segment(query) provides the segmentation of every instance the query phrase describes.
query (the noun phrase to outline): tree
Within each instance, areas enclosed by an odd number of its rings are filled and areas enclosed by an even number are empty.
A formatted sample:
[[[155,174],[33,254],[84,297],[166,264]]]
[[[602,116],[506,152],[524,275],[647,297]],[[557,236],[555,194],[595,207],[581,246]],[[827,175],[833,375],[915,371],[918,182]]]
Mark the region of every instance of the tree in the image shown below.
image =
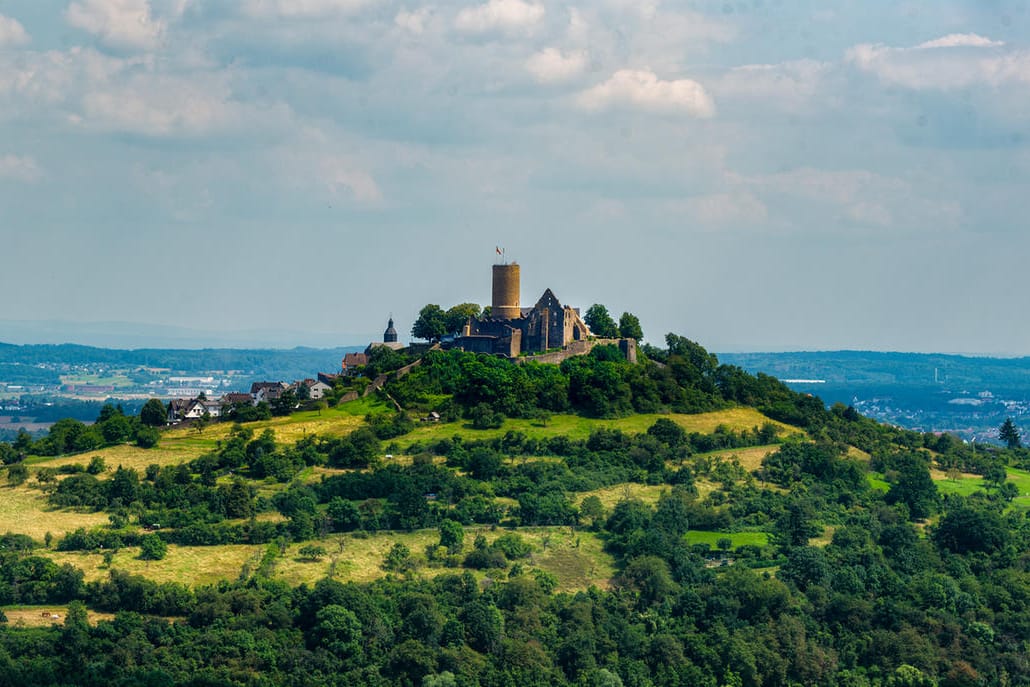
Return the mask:
[[[145,403],[140,412],[140,421],[145,425],[152,427],[160,427],[166,424],[168,415],[165,405],[158,399],[152,398]]]
[[[619,331],[614,321],[605,306],[600,304],[593,304],[587,311],[583,319],[590,329],[593,335],[602,338],[615,338],[619,336]]]
[[[102,474],[106,469],[106,463],[102,456],[93,456],[91,459],[85,471],[92,475]]]
[[[439,528],[440,538],[440,546],[447,548],[449,554],[454,554],[460,553],[463,545],[464,537],[464,530],[460,523],[449,519],[442,522]]]
[[[317,561],[326,555],[326,550],[323,546],[309,544],[299,548],[298,553],[301,559],[309,561]]]
[[[481,312],[481,308],[478,304],[470,303],[464,303],[453,306],[445,312],[445,324],[447,333],[452,333],[460,331],[470,317],[475,318],[479,317]]]
[[[1006,418],[999,431],[999,438],[1006,443],[1007,447],[1011,449],[1016,449],[1021,447],[1021,440],[1019,431],[1011,418]]]
[[[137,431],[136,438],[137,447],[138,446],[145,449],[152,448],[157,445],[160,435],[156,429],[151,427],[142,427]]]
[[[145,560],[160,560],[164,558],[167,552],[167,545],[157,534],[151,534],[143,537],[140,541],[140,559]]]
[[[8,466],[7,471],[8,469],[7,481],[10,486],[17,486],[24,483],[28,477],[28,469],[23,463],[19,463]]]
[[[412,327],[411,333],[414,338],[423,339],[429,341],[438,341],[447,331],[446,314],[438,304],[428,304],[421,309],[418,317]]]
[[[936,484],[932,480],[927,462],[917,454],[905,454],[897,458],[896,464],[899,476],[886,495],[885,499],[888,504],[902,502],[908,506],[910,519],[915,520],[927,518],[937,510],[938,492]]]
[[[638,318],[634,315],[628,312],[623,312],[620,318],[618,327],[620,336],[624,338],[630,338],[640,341],[643,337],[643,332]]]

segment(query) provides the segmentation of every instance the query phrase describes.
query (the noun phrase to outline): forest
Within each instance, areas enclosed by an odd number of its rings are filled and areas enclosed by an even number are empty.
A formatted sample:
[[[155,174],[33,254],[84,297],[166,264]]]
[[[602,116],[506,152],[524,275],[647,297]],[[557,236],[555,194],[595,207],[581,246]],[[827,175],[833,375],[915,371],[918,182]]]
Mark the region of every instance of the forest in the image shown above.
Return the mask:
[[[208,450],[188,461],[111,466],[90,453],[103,446],[129,446],[145,458],[167,439],[156,416],[106,406],[93,426],[58,422],[47,437],[0,445],[9,489],[32,487],[53,511],[100,513],[110,522],[40,539],[13,531],[0,538],[0,608],[60,605],[65,617],[48,625],[18,626],[0,615],[0,685],[394,685],[407,687],[567,685],[609,687],[830,685],[839,687],[1030,685],[1030,504],[1014,476],[1030,468],[1030,453],[1016,438],[1006,447],[971,446],[948,434],[919,433],[876,423],[850,408],[791,390],[773,377],[724,364],[694,341],[670,333],[663,347],[643,346],[639,364],[628,364],[616,348],[603,346],[557,366],[451,351],[429,351],[408,374],[392,377],[352,430],[285,440],[259,421],[233,423]],[[333,555],[323,542],[339,542],[342,559],[358,543],[390,532],[427,532],[432,543],[420,550],[397,541],[380,561],[381,575],[369,582],[342,581],[332,572],[309,584],[289,585],[274,574],[290,546],[312,561]],[[129,549],[159,567],[171,546],[210,551],[240,543],[259,552],[234,578],[206,585],[153,580],[110,565],[114,552]],[[614,570],[608,581],[564,590],[555,575],[535,564],[538,544],[530,528],[598,538]],[[753,426],[689,431],[683,418],[747,407],[767,418]],[[108,558],[106,574],[88,579],[83,570],[53,557],[86,551]],[[653,501],[627,495],[607,504],[595,494],[628,484],[659,489]],[[386,350],[370,361],[376,373],[389,374],[411,360]],[[571,417],[590,429],[581,434],[549,431]],[[614,418],[648,418],[637,432],[612,426]],[[746,466],[733,454],[762,447],[763,458]],[[976,477],[977,489],[959,491],[960,476]]]

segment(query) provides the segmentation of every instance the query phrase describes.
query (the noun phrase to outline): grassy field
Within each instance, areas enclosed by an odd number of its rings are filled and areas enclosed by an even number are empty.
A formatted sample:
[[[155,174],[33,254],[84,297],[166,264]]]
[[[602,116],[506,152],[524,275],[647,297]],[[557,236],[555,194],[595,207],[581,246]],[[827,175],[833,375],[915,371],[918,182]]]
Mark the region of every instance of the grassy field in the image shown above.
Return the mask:
[[[110,523],[106,513],[84,513],[71,510],[49,510],[45,495],[39,490],[25,486],[14,487],[4,486],[0,488],[0,532],[8,532],[28,535],[39,541],[43,540],[45,533],[50,531],[56,538],[80,527],[91,527]]]
[[[48,605],[46,606],[7,606],[1,608],[8,619],[8,625],[12,627],[45,627],[62,624],[67,615],[67,605]],[[88,621],[94,626],[100,620],[113,620],[114,614],[87,610]],[[48,612],[48,617],[43,616],[44,611]],[[60,617],[52,618],[53,614]]]
[[[414,532],[385,532],[362,538],[351,535],[333,535],[323,539],[290,545],[285,555],[276,560],[272,577],[292,585],[311,584],[327,576],[335,561],[334,579],[344,582],[369,582],[385,576],[382,564],[389,550],[397,543],[403,543],[415,554],[424,556],[427,547],[439,543],[438,529],[428,529]],[[166,557],[160,561],[139,561],[139,547],[127,547],[114,554],[110,568],[140,575],[157,582],[177,582],[195,586],[214,584],[220,580],[236,580],[248,562],[252,570],[266,549],[265,545],[232,545],[197,547],[185,547],[170,545]],[[602,549],[602,542],[594,533],[563,528],[523,528],[516,530],[533,548],[533,554],[522,562],[527,569],[541,569],[555,574],[561,591],[579,591],[592,585],[606,587],[614,573],[613,560]],[[99,553],[40,551],[58,564],[68,563],[84,571],[86,581],[105,580],[110,572]],[[467,528],[464,551],[471,550],[476,535],[482,533],[490,543],[509,529]],[[312,544],[322,546],[328,554],[318,562],[299,558],[299,548]],[[416,574],[429,577],[441,574],[459,572],[464,569],[422,565]]]
[[[744,545],[765,546],[768,542],[768,534],[763,532],[741,532],[729,533],[708,531],[692,530],[686,533],[685,537],[688,544],[707,544],[716,551],[718,541],[723,538],[728,538],[732,541],[731,550]]]
[[[92,373],[92,375],[61,375],[60,380],[62,384],[111,386],[120,387],[129,387],[135,384],[130,378],[122,374],[100,376]]]
[[[412,432],[396,440],[405,449],[414,442],[432,442],[459,435],[465,440],[497,438],[510,431],[520,431],[535,438],[548,438],[556,436],[565,436],[575,440],[585,440],[597,428],[619,429],[627,433],[633,434],[645,432],[660,418],[671,419],[689,432],[712,433],[720,424],[736,431],[750,429],[770,421],[777,426],[781,436],[800,433],[799,429],[772,420],[751,408],[734,408],[726,410],[699,414],[644,414],[614,419],[595,419],[572,415],[555,415],[545,424],[537,420],[515,419],[506,419],[501,428],[490,430],[476,430],[459,423],[433,424],[421,424]]]
[[[363,539],[349,535],[335,535],[319,541],[291,545],[286,555],[277,561],[274,576],[292,585],[304,583],[311,584],[327,575],[335,559],[334,579],[341,581],[368,582],[387,575],[381,566],[389,550],[397,543],[402,543],[415,554],[424,554],[426,547],[439,543],[439,533],[435,528],[413,532],[384,532]],[[606,587],[614,572],[612,558],[602,550],[602,542],[594,533],[563,528],[519,528],[516,532],[532,545],[534,552],[523,564],[528,568],[538,568],[556,575],[561,591],[575,591],[585,589],[592,585]],[[465,551],[470,550],[476,535],[483,534],[489,543],[509,530],[482,528],[466,528]],[[302,561],[297,554],[301,545],[318,544],[326,549],[327,556],[319,561]],[[418,569],[417,574],[431,577],[439,574],[461,572],[462,568],[433,567],[425,566]]]
[[[697,457],[704,457],[728,459],[734,458],[749,472],[754,472],[760,468],[763,460],[769,455],[776,452],[781,447],[777,444],[722,450],[697,455]]]
[[[191,585],[213,584],[220,580],[234,580],[239,576],[244,564],[258,553],[264,550],[264,546],[248,545],[231,545],[200,547],[188,547],[169,545],[166,557],[160,561],[149,561],[139,560],[139,547],[129,547],[119,550],[113,557],[111,568],[146,577],[157,582],[178,582]],[[65,552],[49,551],[43,553],[59,564],[69,563],[84,571],[86,581],[105,579],[109,572],[100,554],[81,552]]]
[[[608,514],[621,501],[631,499],[638,499],[647,504],[652,506],[657,503],[658,499],[662,492],[671,490],[670,485],[645,485],[637,483],[621,483],[586,492],[578,492],[572,497],[577,508],[584,499],[590,496],[598,496]]]
[[[946,472],[935,469],[931,471],[931,476],[937,486],[939,493],[943,495],[954,494],[965,496],[969,496],[984,488],[984,480],[978,475],[967,473],[960,473],[956,479],[952,479]],[[1008,468],[1008,481],[1016,485],[1019,494],[1012,502],[1010,507],[1019,510],[1030,510],[1030,471],[1014,468]],[[883,480],[883,476],[877,473],[869,473],[868,479],[873,488],[886,492],[890,485]]]
[[[141,449],[133,445],[119,445],[75,455],[54,458],[44,457],[33,457],[28,460],[30,465],[50,467],[79,463],[87,464],[94,455],[103,458],[108,468],[112,470],[118,466],[131,467],[142,473],[149,464],[173,465],[192,460],[217,448],[218,442],[226,438],[232,428],[232,423],[214,423],[201,432],[189,427],[178,427],[163,431],[158,446],[150,449]],[[341,436],[348,434],[362,424],[364,415],[376,406],[371,402],[361,400],[323,411],[308,411],[296,413],[290,416],[249,423],[245,426],[254,431],[255,436],[267,429],[274,430],[277,443],[292,443],[308,435]]]

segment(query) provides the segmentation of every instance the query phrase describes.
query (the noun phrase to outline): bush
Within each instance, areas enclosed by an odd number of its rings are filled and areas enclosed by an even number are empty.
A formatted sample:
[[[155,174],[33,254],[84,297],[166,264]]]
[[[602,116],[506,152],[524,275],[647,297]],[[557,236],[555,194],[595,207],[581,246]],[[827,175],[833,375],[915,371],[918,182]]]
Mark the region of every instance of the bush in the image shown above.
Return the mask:
[[[143,537],[140,542],[141,550],[139,558],[143,560],[160,560],[164,558],[167,552],[167,545],[157,534],[151,534]]]
[[[160,435],[157,429],[150,427],[141,427],[137,433],[136,440],[137,446],[146,449],[152,448],[157,445]]]

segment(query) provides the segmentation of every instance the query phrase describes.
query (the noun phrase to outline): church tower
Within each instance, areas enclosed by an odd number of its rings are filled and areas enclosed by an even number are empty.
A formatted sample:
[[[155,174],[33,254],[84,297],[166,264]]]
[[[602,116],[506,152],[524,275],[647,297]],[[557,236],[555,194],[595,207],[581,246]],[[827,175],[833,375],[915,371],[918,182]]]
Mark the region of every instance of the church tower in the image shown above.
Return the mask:
[[[398,334],[394,326],[394,322],[391,315],[388,322],[388,327],[385,331],[383,337],[383,343],[396,343],[398,340]]]

